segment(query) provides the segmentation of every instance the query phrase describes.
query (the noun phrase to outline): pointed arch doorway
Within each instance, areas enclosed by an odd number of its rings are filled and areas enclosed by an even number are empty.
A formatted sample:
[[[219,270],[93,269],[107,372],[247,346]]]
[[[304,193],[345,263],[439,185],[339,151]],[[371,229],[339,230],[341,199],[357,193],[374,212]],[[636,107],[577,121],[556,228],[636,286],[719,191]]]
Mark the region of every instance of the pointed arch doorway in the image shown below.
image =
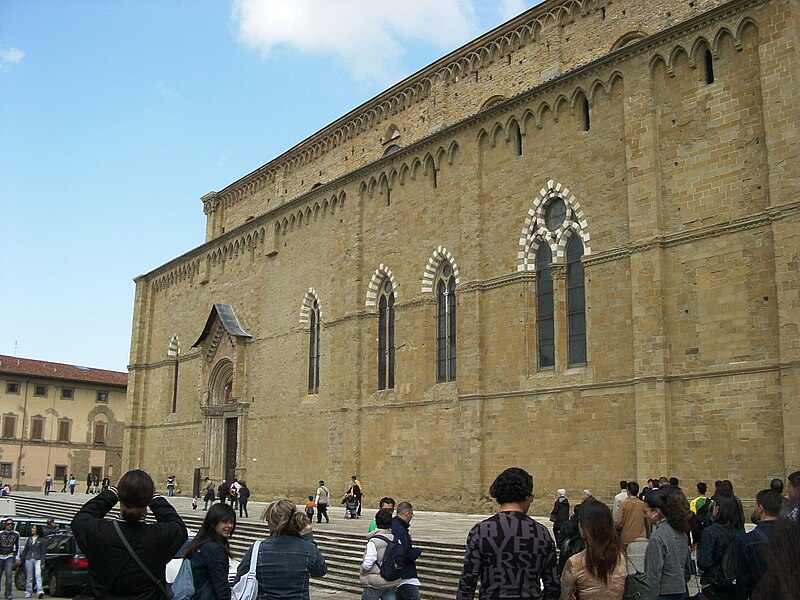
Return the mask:
[[[193,347],[198,347],[204,358],[202,378],[208,383],[202,392],[201,403],[203,418],[204,445],[200,463],[212,479],[224,479],[228,481],[244,476],[240,456],[246,446],[245,434],[249,404],[241,399],[246,396],[246,380],[243,376],[246,362],[246,343],[251,337],[241,326],[231,306],[226,304],[214,304],[203,331]]]
[[[225,440],[224,463],[224,477],[229,482],[233,481],[236,477],[237,456],[238,448],[238,416],[225,418]]]

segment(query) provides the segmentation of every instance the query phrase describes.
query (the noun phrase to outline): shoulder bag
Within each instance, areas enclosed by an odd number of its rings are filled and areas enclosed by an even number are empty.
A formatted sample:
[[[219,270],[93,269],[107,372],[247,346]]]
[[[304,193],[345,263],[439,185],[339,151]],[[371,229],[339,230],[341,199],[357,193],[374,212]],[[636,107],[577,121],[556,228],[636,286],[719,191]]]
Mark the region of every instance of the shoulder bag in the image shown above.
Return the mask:
[[[172,590],[167,586],[154,575],[141,560],[129,543],[122,532],[118,521],[114,520],[113,523],[115,529],[127,550],[147,576],[155,583],[167,600],[172,600]]]
[[[653,584],[647,577],[645,573],[638,571],[630,560],[626,558],[628,564],[634,572],[630,573],[626,576],[623,596],[623,600],[656,600],[658,596],[658,591]]]
[[[256,570],[258,559],[258,554],[261,540],[255,542],[251,553],[249,569],[246,575],[239,580],[234,586],[231,591],[231,600],[256,600],[258,593],[258,583],[256,575]]]

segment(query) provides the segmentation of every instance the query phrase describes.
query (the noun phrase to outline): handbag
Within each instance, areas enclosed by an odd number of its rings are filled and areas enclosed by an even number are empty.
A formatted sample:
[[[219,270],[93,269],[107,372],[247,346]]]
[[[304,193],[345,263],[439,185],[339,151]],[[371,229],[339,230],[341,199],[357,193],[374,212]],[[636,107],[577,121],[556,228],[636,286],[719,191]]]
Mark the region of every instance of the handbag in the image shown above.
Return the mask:
[[[147,567],[142,561],[133,549],[128,541],[123,534],[118,521],[113,521],[113,525],[116,531],[127,550],[147,576],[155,583],[167,600],[172,600],[172,590],[157,578]]]
[[[628,565],[633,568],[634,572],[630,573],[626,576],[623,596],[623,600],[657,600],[658,595],[658,591],[653,584],[647,577],[645,573],[638,571],[629,559],[627,559]]]
[[[256,576],[256,570],[258,558],[258,554],[261,541],[256,541],[253,546],[251,555],[249,569],[246,575],[239,580],[233,587],[231,591],[231,600],[256,600],[258,593],[258,582]]]
[[[184,559],[178,572],[174,580],[171,585],[171,589],[173,594],[173,600],[190,600],[195,594],[195,588],[192,571],[191,560]]]

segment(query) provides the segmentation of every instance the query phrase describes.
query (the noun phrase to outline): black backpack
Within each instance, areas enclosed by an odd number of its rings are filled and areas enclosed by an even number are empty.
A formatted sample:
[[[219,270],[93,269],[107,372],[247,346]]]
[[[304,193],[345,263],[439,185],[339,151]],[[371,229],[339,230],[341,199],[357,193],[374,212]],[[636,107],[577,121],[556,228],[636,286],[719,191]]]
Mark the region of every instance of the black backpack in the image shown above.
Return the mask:
[[[717,590],[722,591],[735,591],[736,576],[738,557],[738,550],[739,540],[734,537],[729,543],[725,549],[721,560],[720,567],[714,577],[714,585]]]
[[[387,581],[393,581],[401,578],[400,574],[405,565],[405,551],[400,541],[395,537],[391,540],[382,535],[375,535],[374,537],[386,541],[387,545],[383,555],[383,559],[378,565],[381,577]]]

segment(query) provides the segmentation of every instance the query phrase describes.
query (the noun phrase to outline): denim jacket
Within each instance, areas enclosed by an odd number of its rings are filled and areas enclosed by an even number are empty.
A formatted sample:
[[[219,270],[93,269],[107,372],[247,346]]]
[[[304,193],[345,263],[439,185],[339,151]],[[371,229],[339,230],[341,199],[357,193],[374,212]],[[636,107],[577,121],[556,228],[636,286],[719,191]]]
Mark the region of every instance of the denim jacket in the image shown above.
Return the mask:
[[[309,577],[320,577],[326,574],[327,570],[324,558],[313,541],[313,535],[309,534],[303,538],[295,535],[273,534],[261,542],[257,559],[256,576],[258,583],[258,600],[309,600]],[[251,546],[244,555],[237,571],[237,580],[246,575],[250,566]]]

